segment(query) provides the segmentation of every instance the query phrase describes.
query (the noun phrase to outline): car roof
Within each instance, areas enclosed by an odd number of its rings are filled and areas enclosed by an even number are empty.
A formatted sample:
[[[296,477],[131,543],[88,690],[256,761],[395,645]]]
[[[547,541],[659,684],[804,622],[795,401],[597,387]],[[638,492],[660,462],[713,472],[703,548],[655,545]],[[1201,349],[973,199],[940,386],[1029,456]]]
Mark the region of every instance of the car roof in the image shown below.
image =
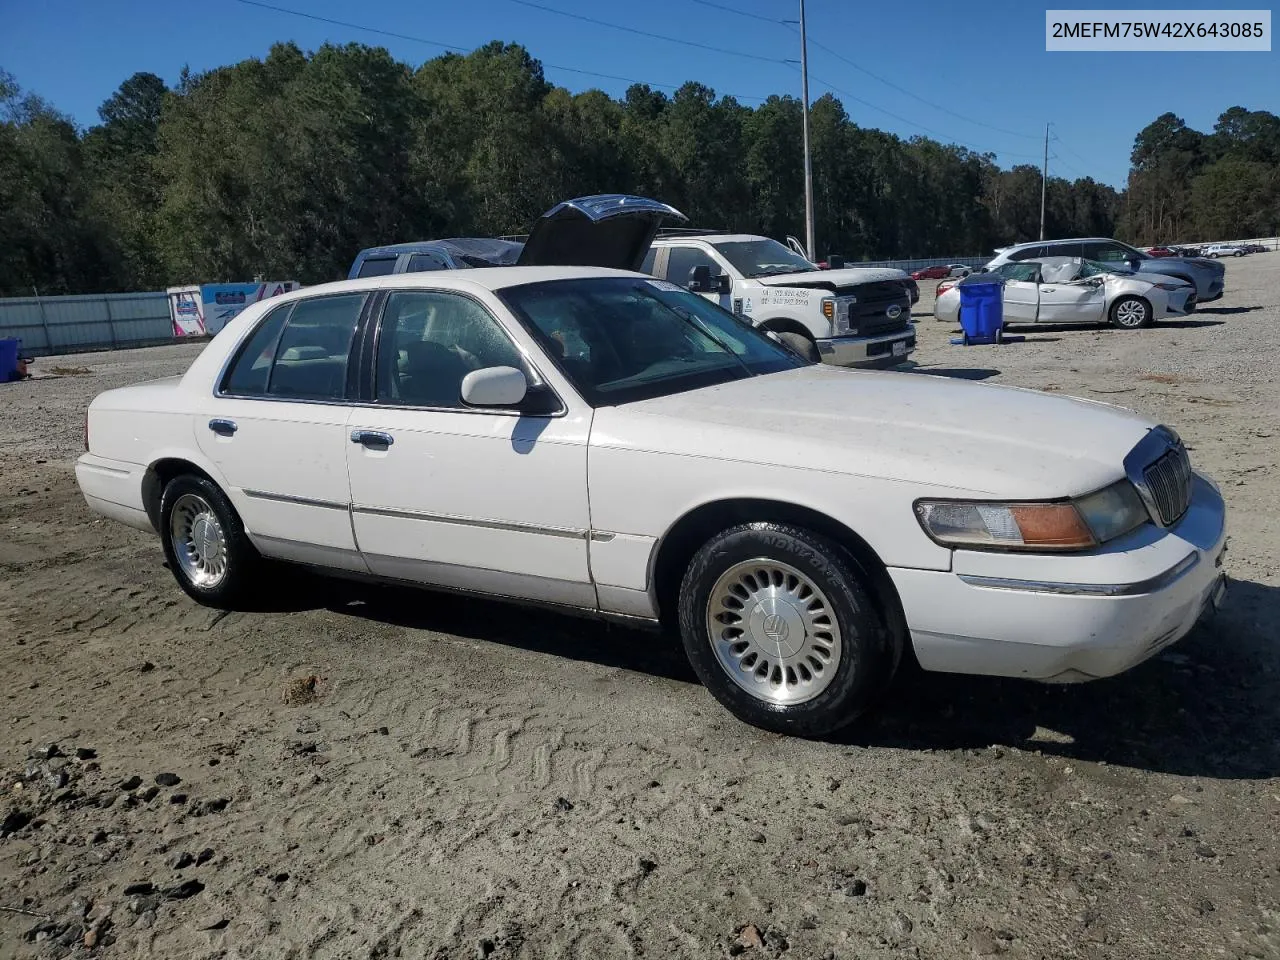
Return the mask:
[[[442,244],[446,244],[454,241],[469,241],[477,238],[443,238],[424,241],[412,241],[373,247],[361,250],[358,256],[369,257],[391,256],[403,253],[428,252],[440,249]]]
[[[654,240],[653,246],[667,245],[692,240],[701,240],[709,242],[755,242],[770,239],[761,235],[741,234],[732,234],[710,232],[703,234],[687,234],[660,236]]]
[[[609,268],[570,266],[501,266],[406,273],[338,281],[306,287],[272,300],[295,299],[311,296],[386,289],[446,289],[480,291],[493,291],[525,284],[555,280],[624,277],[654,278],[645,274]]]
[[[1045,240],[1029,241],[1000,248],[999,252],[1021,249],[1025,247],[1066,243],[1095,242],[1124,242],[1114,240],[1114,238],[1094,237],[1080,237],[1078,238],[1063,238],[1052,240]]]

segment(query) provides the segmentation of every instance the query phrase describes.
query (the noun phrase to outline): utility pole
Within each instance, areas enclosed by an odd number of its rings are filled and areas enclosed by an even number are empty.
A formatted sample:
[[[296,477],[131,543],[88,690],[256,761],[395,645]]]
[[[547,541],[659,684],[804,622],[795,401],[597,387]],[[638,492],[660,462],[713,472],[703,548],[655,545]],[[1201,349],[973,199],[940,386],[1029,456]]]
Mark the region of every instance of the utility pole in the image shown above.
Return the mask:
[[[804,0],[799,0],[799,22],[801,46],[803,141],[806,247],[808,258],[817,263],[816,252],[812,171],[810,145],[809,91],[807,64],[807,42]]]
[[[1039,239],[1044,241],[1045,237],[1045,218],[1046,200],[1048,151],[1050,122],[1046,122],[1045,138],[1044,143],[1044,163],[1042,173],[1042,182]]]

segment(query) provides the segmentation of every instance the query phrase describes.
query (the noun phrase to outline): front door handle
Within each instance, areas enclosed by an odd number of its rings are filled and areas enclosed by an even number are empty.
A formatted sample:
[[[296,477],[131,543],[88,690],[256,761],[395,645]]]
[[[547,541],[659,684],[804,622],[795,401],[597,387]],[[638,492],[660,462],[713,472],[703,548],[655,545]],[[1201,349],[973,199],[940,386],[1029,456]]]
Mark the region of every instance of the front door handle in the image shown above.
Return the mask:
[[[227,437],[234,435],[238,428],[236,423],[232,420],[219,418],[209,420],[208,428],[216,434],[220,436]]]
[[[384,432],[364,430],[353,430],[351,434],[351,442],[368,447],[389,447],[394,441],[392,436]]]

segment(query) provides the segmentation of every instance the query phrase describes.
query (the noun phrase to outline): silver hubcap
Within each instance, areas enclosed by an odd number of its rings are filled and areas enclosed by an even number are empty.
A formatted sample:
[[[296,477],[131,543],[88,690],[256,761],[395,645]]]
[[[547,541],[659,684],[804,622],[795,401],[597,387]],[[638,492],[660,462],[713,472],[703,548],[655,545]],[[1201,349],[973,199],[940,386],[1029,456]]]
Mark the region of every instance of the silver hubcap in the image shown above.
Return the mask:
[[[215,587],[223,580],[227,572],[227,551],[224,531],[211,505],[203,498],[194,494],[184,494],[176,502],[171,515],[170,538],[178,564],[189,581],[198,587]]]
[[[1118,306],[1116,314],[1118,323],[1123,326],[1139,326],[1145,318],[1145,310],[1142,304],[1136,301],[1130,300],[1122,303]]]
[[[707,628],[718,663],[738,686],[759,699],[776,704],[797,704],[820,695],[833,681],[842,653],[840,630],[833,609],[824,594],[803,574],[787,564],[764,558],[737,564],[723,573],[711,590],[707,614]]]

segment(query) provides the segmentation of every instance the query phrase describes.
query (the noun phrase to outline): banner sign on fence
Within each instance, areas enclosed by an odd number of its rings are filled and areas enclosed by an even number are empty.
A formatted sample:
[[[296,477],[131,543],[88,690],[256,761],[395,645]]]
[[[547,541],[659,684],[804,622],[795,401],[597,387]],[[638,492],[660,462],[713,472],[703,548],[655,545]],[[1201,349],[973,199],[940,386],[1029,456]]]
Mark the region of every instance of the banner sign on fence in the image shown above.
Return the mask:
[[[174,336],[177,337],[206,335],[205,318],[200,286],[170,287],[167,291]]]
[[[260,283],[205,284],[201,288],[202,312],[205,328],[210,335],[216,334],[232,319],[246,308],[254,303],[298,289],[297,281],[275,281]]]

